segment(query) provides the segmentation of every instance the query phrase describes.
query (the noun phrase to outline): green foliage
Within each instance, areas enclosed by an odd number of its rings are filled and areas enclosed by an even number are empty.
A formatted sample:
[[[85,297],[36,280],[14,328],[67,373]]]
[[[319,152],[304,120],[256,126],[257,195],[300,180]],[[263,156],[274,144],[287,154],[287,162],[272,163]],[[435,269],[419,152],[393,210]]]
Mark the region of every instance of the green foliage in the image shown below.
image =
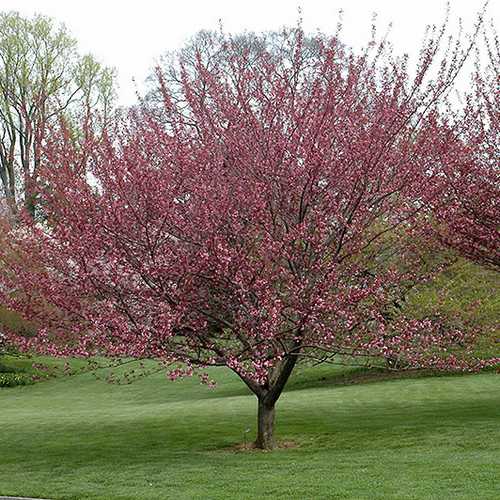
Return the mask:
[[[99,111],[104,125],[110,116],[115,95],[114,70],[104,67],[90,55],[80,55],[77,50],[77,42],[69,33],[64,25],[58,25],[50,18],[37,14],[32,19],[23,17],[17,12],[0,12],[0,173],[1,187],[7,200],[7,205],[12,214],[16,213],[18,203],[22,202],[35,215],[36,197],[34,186],[43,157],[43,149],[48,138],[50,127],[64,120],[76,137],[83,134],[78,124],[93,111]]]
[[[0,357],[0,388],[9,387],[14,387],[20,385],[26,385],[34,382],[33,377],[30,371],[12,362],[13,357],[4,355]]]
[[[3,372],[0,368],[0,388],[5,387],[13,387],[23,385],[27,385],[33,383],[32,377],[26,374],[21,373]]]
[[[35,326],[31,323],[24,320],[20,315],[15,312],[0,306],[0,332],[2,328],[7,328],[21,335],[31,336],[35,334],[36,330]]]
[[[477,350],[478,355],[499,356],[499,349],[498,342],[500,335],[498,319],[500,315],[500,282],[497,272],[460,258],[454,264],[447,268],[434,280],[410,293],[405,308],[405,312],[415,317],[421,318],[438,314],[453,321],[460,323],[463,327],[476,329],[481,333],[478,337]]]

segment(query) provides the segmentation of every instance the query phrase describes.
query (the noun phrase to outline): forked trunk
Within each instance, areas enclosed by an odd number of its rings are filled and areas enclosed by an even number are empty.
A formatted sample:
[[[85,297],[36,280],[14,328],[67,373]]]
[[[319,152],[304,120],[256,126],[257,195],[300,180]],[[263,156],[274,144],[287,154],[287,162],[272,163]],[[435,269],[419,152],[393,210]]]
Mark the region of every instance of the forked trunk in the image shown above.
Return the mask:
[[[270,405],[265,403],[263,400],[259,399],[258,408],[258,422],[257,437],[255,445],[258,448],[266,450],[270,450],[276,447],[276,442],[274,436],[275,409],[274,404]]]
[[[290,376],[297,361],[300,348],[297,344],[295,347],[295,352],[287,354],[280,364],[277,366],[269,384],[263,385],[259,385],[252,380],[242,375],[237,370],[236,372],[247,385],[250,390],[256,395],[258,400],[257,437],[255,442],[255,446],[260,449],[269,450],[276,448],[276,442],[274,434],[275,412],[275,405],[279,398]]]

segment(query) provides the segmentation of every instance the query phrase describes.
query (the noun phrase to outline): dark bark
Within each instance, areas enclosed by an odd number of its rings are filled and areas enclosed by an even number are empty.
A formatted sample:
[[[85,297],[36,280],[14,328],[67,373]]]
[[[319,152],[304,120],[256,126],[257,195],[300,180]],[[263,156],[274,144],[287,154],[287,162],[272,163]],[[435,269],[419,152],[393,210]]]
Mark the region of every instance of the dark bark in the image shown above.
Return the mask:
[[[255,446],[258,448],[266,450],[271,450],[276,447],[276,443],[274,435],[275,409],[274,405],[270,405],[262,399],[259,399],[258,408],[258,421],[257,436]]]
[[[0,149],[0,177],[2,185],[4,197],[6,201],[6,205],[11,215],[17,215],[16,193],[14,171],[14,166],[12,161],[8,160]]]
[[[276,440],[274,435],[275,413],[275,404],[279,398],[296,364],[298,357],[298,351],[289,354],[282,362],[272,378],[270,387],[261,387],[253,392],[257,395],[258,401],[257,435],[255,446],[261,449],[270,450],[276,447]]]

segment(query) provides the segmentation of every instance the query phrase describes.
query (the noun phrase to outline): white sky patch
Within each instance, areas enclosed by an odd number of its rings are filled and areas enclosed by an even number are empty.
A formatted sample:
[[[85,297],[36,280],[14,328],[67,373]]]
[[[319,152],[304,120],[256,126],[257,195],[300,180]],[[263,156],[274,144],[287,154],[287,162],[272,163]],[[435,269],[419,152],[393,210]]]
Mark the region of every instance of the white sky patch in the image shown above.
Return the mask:
[[[136,100],[135,90],[142,90],[144,80],[164,52],[181,47],[185,41],[201,29],[218,29],[220,19],[226,32],[276,30],[286,25],[295,25],[298,18],[298,8],[302,9],[303,24],[306,31],[313,32],[318,29],[326,33],[335,33],[339,8],[344,10],[343,42],[354,47],[364,45],[370,35],[372,12],[378,12],[378,27],[383,33],[389,22],[393,22],[391,38],[398,52],[406,52],[414,56],[420,45],[426,24],[442,23],[445,11],[446,0],[252,0],[87,0],[83,2],[67,0],[0,0],[0,11],[17,10],[23,15],[30,16],[37,12],[54,18],[65,23],[73,35],[78,39],[81,53],[92,52],[101,62],[118,69],[119,103],[123,105],[133,104]],[[453,17],[453,27],[457,16],[463,17],[466,30],[471,30],[478,11],[483,4],[483,0],[450,0]],[[500,0],[490,0],[487,17],[492,18],[497,26],[500,19]]]

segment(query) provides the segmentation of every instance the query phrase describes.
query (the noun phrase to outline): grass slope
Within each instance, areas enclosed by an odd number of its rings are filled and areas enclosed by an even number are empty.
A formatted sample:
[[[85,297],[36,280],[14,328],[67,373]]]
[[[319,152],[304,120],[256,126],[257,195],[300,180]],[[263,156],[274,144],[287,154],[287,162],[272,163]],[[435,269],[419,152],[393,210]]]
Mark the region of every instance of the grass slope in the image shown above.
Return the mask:
[[[286,499],[498,499],[500,462],[500,378],[492,373],[478,375],[391,380],[352,385],[337,385],[340,370],[330,367],[306,368],[297,374],[279,403],[277,413],[279,438],[297,441],[301,447],[268,453],[231,451],[227,447],[243,441],[245,428],[251,428],[248,439],[254,437],[256,401],[232,374],[221,370],[214,374],[221,385],[213,391],[199,385],[196,379],[168,383],[160,374],[123,387],[94,381],[90,374],[52,380],[34,385],[0,390],[0,495],[37,496],[56,499],[255,499],[259,498]]]

